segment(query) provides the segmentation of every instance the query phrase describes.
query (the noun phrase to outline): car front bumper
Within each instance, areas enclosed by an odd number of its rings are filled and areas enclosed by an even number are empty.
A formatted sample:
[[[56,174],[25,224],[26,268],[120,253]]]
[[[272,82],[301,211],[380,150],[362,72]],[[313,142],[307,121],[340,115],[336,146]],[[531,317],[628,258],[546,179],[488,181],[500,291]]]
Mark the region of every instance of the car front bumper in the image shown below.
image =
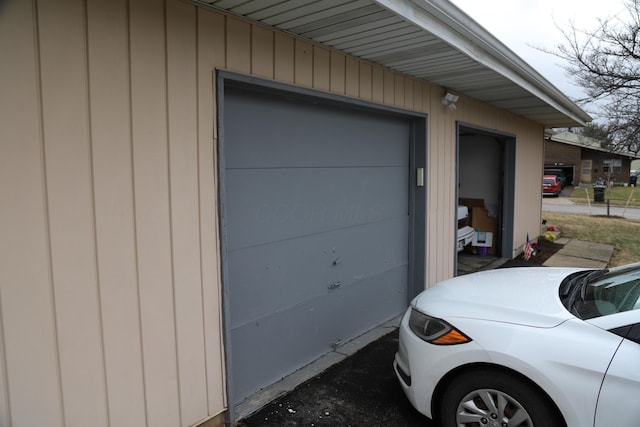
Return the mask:
[[[440,380],[449,372],[459,366],[472,362],[473,357],[485,352],[473,341],[465,344],[455,345],[436,345],[430,344],[417,337],[410,329],[408,324],[411,308],[409,308],[403,317],[399,329],[399,346],[393,364],[396,375],[401,386],[410,403],[421,413],[431,419],[434,415],[431,400]]]

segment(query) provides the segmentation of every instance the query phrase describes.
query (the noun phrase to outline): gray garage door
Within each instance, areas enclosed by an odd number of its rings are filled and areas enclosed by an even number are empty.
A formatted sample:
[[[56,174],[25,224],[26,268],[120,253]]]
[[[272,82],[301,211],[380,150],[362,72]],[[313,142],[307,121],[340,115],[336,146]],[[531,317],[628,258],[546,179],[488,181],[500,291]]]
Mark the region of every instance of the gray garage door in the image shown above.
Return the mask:
[[[356,336],[402,312],[407,304],[409,210],[409,173],[410,121],[402,117],[235,87],[227,87],[224,94],[223,137],[221,154],[223,255],[226,267],[224,282],[232,405],[328,352],[335,346]]]

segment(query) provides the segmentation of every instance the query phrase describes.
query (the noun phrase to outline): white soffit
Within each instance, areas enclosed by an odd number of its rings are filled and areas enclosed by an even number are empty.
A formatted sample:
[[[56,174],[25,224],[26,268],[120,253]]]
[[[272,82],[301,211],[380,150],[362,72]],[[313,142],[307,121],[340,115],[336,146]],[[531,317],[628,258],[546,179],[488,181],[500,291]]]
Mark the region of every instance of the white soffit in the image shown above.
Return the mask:
[[[300,36],[403,73],[441,86],[451,91],[477,99],[527,118],[548,127],[568,127],[584,125],[591,117],[535,70],[467,15],[447,0],[195,0],[214,7]]]

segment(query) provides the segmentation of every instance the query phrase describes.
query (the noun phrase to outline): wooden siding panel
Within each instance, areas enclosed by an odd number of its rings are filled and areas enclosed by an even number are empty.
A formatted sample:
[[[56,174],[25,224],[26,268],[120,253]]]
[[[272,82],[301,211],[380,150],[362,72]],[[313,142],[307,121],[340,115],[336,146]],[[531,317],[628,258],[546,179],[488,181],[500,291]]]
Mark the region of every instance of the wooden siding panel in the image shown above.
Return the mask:
[[[383,94],[383,102],[388,105],[393,106],[395,105],[395,73],[388,69],[383,69],[383,89],[382,87]]]
[[[252,58],[251,62],[252,66],[252,74],[261,77],[273,79],[274,75],[274,33],[273,31],[257,25],[252,25],[252,47],[251,52]]]
[[[425,93],[425,87],[427,86],[418,81],[414,81],[413,88],[413,96],[412,94],[413,102],[413,106],[416,111],[424,112],[428,111],[426,110],[423,104],[423,97]]]
[[[370,63],[361,62],[359,70],[359,93],[361,98],[367,100],[372,100],[372,67]]]
[[[453,256],[453,247],[449,248],[444,239],[444,198],[445,184],[443,180],[447,161],[444,157],[445,145],[455,143],[447,138],[446,130],[447,120],[438,101],[432,96],[429,100],[431,113],[430,120],[428,152],[428,172],[429,182],[427,223],[427,284],[431,285],[453,274],[450,271],[443,275],[446,259]]]
[[[426,113],[430,113],[431,111],[431,104],[432,88],[430,85],[422,84],[421,93],[422,100],[422,104],[421,111],[425,112]]]
[[[82,0],[60,1],[56,4],[49,2],[38,5],[39,39],[41,51],[42,103],[47,189],[48,194],[53,277],[56,318],[60,350],[60,364],[65,422],[69,425],[82,425],[90,418],[94,426],[106,426],[108,422],[104,359],[98,289],[94,216],[88,108],[88,85],[84,4]]]
[[[229,70],[244,73],[251,73],[251,24],[229,16],[226,19],[226,28],[227,32],[226,39],[226,63]]]
[[[224,16],[198,7],[198,148],[199,152],[198,165],[199,176],[201,263],[203,290],[204,341],[205,341],[208,400],[208,415],[221,413],[226,407],[222,341],[220,272],[219,246],[218,219],[216,201],[216,134],[217,130],[214,122],[215,112],[215,67],[224,67],[224,44],[220,50],[220,41],[224,34]]]
[[[374,102],[383,103],[384,101],[384,70],[381,66],[373,65],[372,70],[372,99]]]
[[[0,64],[0,91],[3,95],[0,106],[0,234],[3,238],[0,247],[0,299],[2,319],[2,351],[0,355],[0,425],[29,426],[44,425],[60,427],[64,424],[60,389],[52,286],[50,274],[50,257],[48,237],[40,109],[35,14],[32,1],[4,2],[0,16],[0,50],[3,54]]]
[[[403,75],[399,74],[394,74],[394,106],[404,107],[405,101],[405,79]]]
[[[274,67],[275,71],[275,79],[287,83],[294,83],[294,40],[289,36],[276,32],[275,35],[275,63]]]
[[[456,217],[457,213],[457,202],[456,198],[457,176],[456,172],[458,159],[457,156],[457,122],[459,119],[459,115],[458,111],[452,111],[442,105],[441,98],[443,89],[433,91],[435,104],[439,104],[439,108],[443,115],[443,120],[444,140],[448,142],[444,144],[441,160],[443,168],[441,171],[439,186],[442,190],[443,215],[441,217],[442,222],[441,227],[442,237],[441,244],[448,241],[448,253],[444,253],[441,267],[440,280],[446,279],[455,274],[456,239],[457,225]]]
[[[296,39],[295,42],[295,55],[294,80],[295,84],[302,86],[309,87],[313,86],[313,46],[309,43]]]
[[[439,243],[444,247],[448,247],[448,251],[443,254],[441,278],[445,279],[450,277],[450,275],[455,274],[454,261],[456,252],[455,247],[457,227],[456,214],[457,216],[457,203],[456,196],[457,176],[456,172],[457,164],[457,148],[456,143],[457,137],[456,128],[456,122],[457,116],[447,109],[447,118],[445,126],[446,135],[445,139],[447,142],[444,147],[444,156],[441,160],[445,168],[441,172],[439,185],[443,190],[443,202],[444,212],[442,218],[442,239]],[[448,241],[448,245],[443,243]]]
[[[195,24],[196,11],[195,6],[180,2],[169,2],[167,13],[167,69],[168,86],[170,191],[172,248],[178,365],[182,425],[191,425],[208,413],[202,302],[202,289],[200,259],[200,249],[198,173],[197,105],[196,32]]]
[[[528,179],[517,179],[515,183],[515,206],[514,217],[518,219],[515,223],[514,229],[513,256],[517,254],[526,240],[527,232],[531,238],[540,234],[542,199],[540,195],[540,185],[542,173],[544,166],[544,129],[541,125],[537,125],[519,118],[515,119],[518,124],[518,137],[516,141],[516,156],[515,173],[516,177],[532,177]]]
[[[346,73],[345,68],[346,67],[345,60],[345,56],[336,52],[331,51],[331,55],[330,86],[330,91],[336,93],[341,94],[345,94],[345,77]]]
[[[314,69],[313,74],[313,87],[318,90],[329,91],[330,89],[330,51],[321,47],[315,46],[314,49],[314,58],[313,65]]]
[[[436,226],[430,242],[433,248],[432,255],[434,259],[435,263],[433,270],[436,282],[442,280],[447,277],[443,273],[445,260],[454,254],[450,251],[445,251],[446,243],[444,227],[445,217],[444,219],[445,207],[444,194],[446,190],[443,180],[446,172],[446,167],[445,150],[447,143],[453,143],[447,137],[446,127],[447,123],[446,117],[443,113],[442,108],[438,109],[433,108],[434,114],[437,118],[437,124],[435,127],[436,137],[431,141],[434,141],[433,146],[436,151],[432,159],[432,174],[433,178],[432,182],[436,183],[435,189],[432,192],[433,204],[436,208],[429,220]]]
[[[165,13],[163,0],[134,1],[130,7],[131,93],[136,235],[138,252],[139,285],[147,414],[149,426],[175,426],[180,424],[180,415],[178,385],[171,249],[167,128],[167,94],[165,30]]]
[[[226,67],[226,20],[224,16],[213,12],[207,9],[198,8],[198,21],[197,25],[199,33],[198,42],[199,54],[198,61],[206,61],[204,71],[208,74],[205,76],[199,75],[200,78],[205,78],[213,84],[216,69]],[[212,121],[215,116],[217,107],[212,97],[213,93],[210,89],[214,86],[211,85],[207,91],[199,99],[208,100],[208,107],[212,115],[209,120]],[[217,129],[212,124],[213,136],[217,138]]]
[[[127,2],[123,0],[105,2],[97,0],[89,0],[87,4],[90,89],[92,160],[95,198],[96,232],[100,294],[104,339],[105,369],[108,384],[109,418],[111,425],[135,427],[146,424],[142,362],[140,319],[137,278],[131,146],[129,66]]]
[[[414,101],[414,96],[415,92],[414,87],[414,82],[411,78],[406,78],[404,86],[405,93],[404,94],[404,108],[406,109],[415,110]]]
[[[345,95],[355,98],[359,96],[359,61],[351,57],[347,56],[345,66],[346,66],[345,75]]]

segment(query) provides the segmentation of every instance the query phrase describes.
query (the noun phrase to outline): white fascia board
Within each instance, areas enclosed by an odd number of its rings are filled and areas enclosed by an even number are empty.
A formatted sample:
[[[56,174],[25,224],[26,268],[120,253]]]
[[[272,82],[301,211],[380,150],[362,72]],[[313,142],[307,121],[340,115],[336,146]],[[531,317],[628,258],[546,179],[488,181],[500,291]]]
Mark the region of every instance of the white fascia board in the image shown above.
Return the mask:
[[[390,10],[428,32],[434,35],[479,63],[495,71],[578,123],[583,125],[593,119],[589,115],[546,79],[481,26],[453,4],[446,0],[373,0],[378,4]]]

